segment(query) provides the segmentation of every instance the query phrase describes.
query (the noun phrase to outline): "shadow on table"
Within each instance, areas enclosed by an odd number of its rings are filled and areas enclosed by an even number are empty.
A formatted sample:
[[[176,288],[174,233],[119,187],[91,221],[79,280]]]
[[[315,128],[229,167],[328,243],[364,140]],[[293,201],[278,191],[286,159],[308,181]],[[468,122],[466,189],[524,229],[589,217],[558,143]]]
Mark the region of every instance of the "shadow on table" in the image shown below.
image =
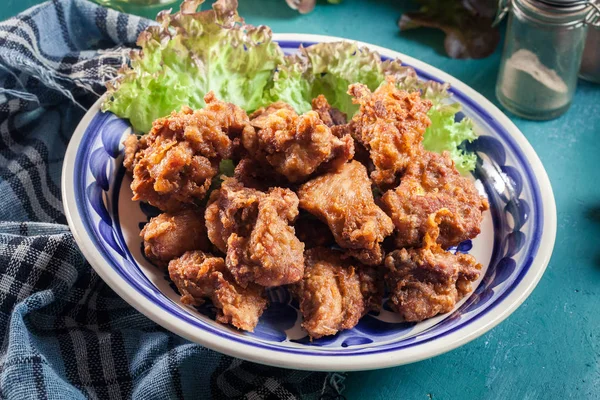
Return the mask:
[[[416,42],[434,50],[440,56],[448,57],[444,48],[444,40],[445,36],[443,32],[439,30],[427,28],[423,28],[421,29],[417,29],[405,31],[397,30],[397,38]]]
[[[599,205],[591,207],[587,210],[586,214],[586,218],[590,220],[594,223],[600,228],[600,205]],[[595,255],[594,259],[595,266],[600,268],[600,252],[599,252]],[[592,238],[589,239],[593,240]]]

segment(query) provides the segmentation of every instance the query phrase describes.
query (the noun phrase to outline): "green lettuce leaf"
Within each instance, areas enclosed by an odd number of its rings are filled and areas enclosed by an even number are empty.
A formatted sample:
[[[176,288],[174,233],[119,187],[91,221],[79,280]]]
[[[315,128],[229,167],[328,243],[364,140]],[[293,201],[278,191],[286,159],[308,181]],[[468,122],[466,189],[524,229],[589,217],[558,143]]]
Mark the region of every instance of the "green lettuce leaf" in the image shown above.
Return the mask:
[[[428,114],[432,122],[431,126],[425,132],[423,143],[424,147],[428,150],[440,153],[444,151],[448,151],[454,161],[459,172],[464,173],[474,170],[476,165],[477,157],[474,153],[467,152],[460,146],[465,140],[470,142],[478,138],[473,130],[473,122],[468,118],[464,118],[459,122],[455,122],[455,115],[460,109],[460,104],[454,103],[452,104],[439,106],[430,110]]]
[[[138,43],[141,49],[132,52],[130,66],[123,67],[117,80],[108,87],[108,97],[102,108],[129,120],[136,131],[148,132],[154,120],[164,116],[184,105],[197,109],[204,106],[203,96],[212,89],[219,99],[231,102],[249,111],[259,108],[264,102],[263,93],[277,65],[283,62],[283,53],[277,44],[273,42],[270,29],[265,26],[254,27],[246,24],[237,13],[237,0],[220,0],[213,4],[212,10],[196,12],[203,0],[184,0],[180,12],[173,14],[168,11],[160,13],[157,19],[160,25],[150,27],[139,36]]]
[[[404,90],[411,91],[420,91],[423,98],[430,100],[433,105],[428,113],[431,123],[424,135],[423,145],[427,150],[441,153],[448,150],[460,173],[466,173],[475,169],[477,157],[474,153],[470,153],[461,148],[461,144],[466,141],[470,142],[478,138],[473,129],[473,123],[469,118],[465,118],[455,123],[455,116],[461,109],[461,104],[450,101],[449,84],[432,81],[421,81],[411,76],[400,80],[399,87]]]
[[[358,106],[352,103],[351,97],[347,93],[348,85],[359,82],[368,86],[371,90],[375,90],[385,79],[385,75],[394,75],[399,79],[416,73],[411,68],[402,66],[398,61],[388,61],[382,62],[379,54],[352,42],[331,42],[317,44],[307,47],[301,47],[297,54],[286,56],[284,62],[275,74],[268,95],[271,101],[285,101],[294,107],[297,112],[302,113],[311,110],[311,100],[321,94],[325,95],[331,105],[351,116],[357,111]]]

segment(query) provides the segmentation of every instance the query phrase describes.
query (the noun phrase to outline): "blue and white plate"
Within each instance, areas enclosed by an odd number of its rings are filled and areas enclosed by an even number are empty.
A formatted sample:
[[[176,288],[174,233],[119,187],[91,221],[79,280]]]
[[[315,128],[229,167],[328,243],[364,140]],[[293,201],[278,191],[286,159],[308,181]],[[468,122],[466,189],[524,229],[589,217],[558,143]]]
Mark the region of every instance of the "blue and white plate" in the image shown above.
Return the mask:
[[[88,112],[74,133],[65,158],[62,180],[63,199],[69,224],[83,253],[101,277],[122,297],[141,312],[171,331],[220,352],[261,363],[291,368],[319,370],[360,370],[388,367],[417,361],[446,352],[480,336],[510,315],[532,291],[543,274],[552,252],[556,231],[556,212],[554,198],[548,177],[537,155],[517,127],[489,101],[463,83],[435,68],[405,55],[379,47],[361,43],[380,53],[383,58],[398,58],[415,69],[421,78],[451,83],[455,101],[462,103],[464,114],[474,120],[479,137],[470,147],[481,158],[473,177],[479,190],[489,198],[491,209],[485,216],[480,236],[459,246],[458,251],[472,253],[484,266],[484,271],[472,294],[459,303],[453,312],[419,323],[404,323],[386,307],[379,315],[368,315],[352,330],[311,342],[300,326],[298,307],[285,290],[274,289],[269,292],[271,304],[262,317],[254,333],[241,332],[214,321],[214,311],[210,305],[195,309],[183,305],[174,287],[161,272],[143,257],[139,231],[153,211],[131,200],[130,180],[122,166],[122,139],[131,131],[128,123],[112,114],[100,112],[101,98]],[[274,36],[286,52],[294,52],[297,46],[342,39],[326,36],[283,34]]]

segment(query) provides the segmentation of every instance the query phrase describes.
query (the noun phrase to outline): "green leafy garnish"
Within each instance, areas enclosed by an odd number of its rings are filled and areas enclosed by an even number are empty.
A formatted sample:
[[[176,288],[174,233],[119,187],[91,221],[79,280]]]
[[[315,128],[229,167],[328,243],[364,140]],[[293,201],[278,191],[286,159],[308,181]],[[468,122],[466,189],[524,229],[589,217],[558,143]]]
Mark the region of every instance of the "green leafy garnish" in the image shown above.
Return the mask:
[[[420,81],[413,77],[407,77],[400,81],[399,87],[404,90],[411,91],[419,90],[423,98],[432,101],[433,105],[428,113],[431,123],[424,135],[423,145],[427,150],[441,153],[448,150],[460,173],[464,173],[474,170],[476,165],[477,157],[474,153],[467,152],[459,146],[465,141],[471,142],[478,137],[473,130],[473,123],[469,118],[465,118],[455,123],[455,116],[461,109],[461,104],[450,102],[449,84],[443,84],[432,81]]]
[[[269,91],[268,95],[272,101],[281,100],[293,106],[297,112],[305,112],[311,110],[311,100],[321,94],[325,95],[331,105],[352,117],[359,107],[352,103],[352,99],[347,93],[349,85],[358,82],[365,84],[373,91],[385,80],[385,75],[395,75],[398,79],[415,74],[413,69],[401,65],[399,61],[388,61],[382,62],[378,54],[364,47],[360,47],[351,42],[332,42],[316,44],[305,48],[301,47],[297,54],[286,56],[284,64],[279,67],[274,77],[272,87]]]
[[[475,154],[467,152],[459,146],[465,141],[471,142],[477,138],[473,130],[473,124],[471,120],[467,118],[463,118],[460,122],[455,122],[455,114],[460,110],[460,106],[457,102],[449,105],[440,105],[431,109],[428,114],[432,122],[431,126],[426,131],[423,142],[424,147],[428,150],[440,153],[444,151],[448,151],[454,161],[459,172],[464,173],[474,170],[476,165],[477,158]]]
[[[231,178],[234,174],[235,166],[232,160],[222,160],[219,165],[219,175],[225,175]]]
[[[168,11],[160,13],[157,20],[161,25],[150,27],[139,36],[137,44],[142,48],[131,54],[131,65],[122,69],[118,80],[108,87],[108,99],[103,105],[103,110],[112,112],[124,118],[128,118],[136,131],[148,132],[153,121],[185,105],[195,109],[204,107],[203,96],[212,89],[219,99],[233,103],[247,110],[254,110],[263,104],[263,92],[277,65],[283,62],[283,53],[277,44],[271,41],[271,30],[265,26],[255,27],[244,24],[243,20],[237,13],[237,0],[218,0],[211,10],[196,12],[203,0],[184,0],[179,13],[172,14]]]
[[[311,100],[321,94],[325,95],[331,105],[351,117],[358,108],[347,93],[348,85],[359,82],[365,84],[373,91],[389,76],[394,76],[400,88],[409,91],[420,91],[423,97],[432,100],[433,106],[428,114],[433,123],[425,133],[424,145],[426,149],[438,152],[449,151],[461,172],[474,170],[476,156],[458,148],[462,142],[476,139],[471,121],[467,119],[455,123],[455,116],[461,105],[449,101],[448,85],[419,81],[413,68],[401,65],[399,60],[382,61],[378,53],[351,42],[329,42],[300,48],[297,54],[285,56],[277,43],[273,42],[270,29],[265,26],[254,27],[246,24],[237,13],[237,0],[217,0],[211,10],[196,12],[203,0],[184,0],[179,13],[161,12],[157,19],[160,25],[150,27],[139,36],[138,44],[142,48],[132,53],[130,65],[123,67],[117,80],[108,86],[108,95],[102,109],[129,120],[137,132],[149,132],[153,121],[185,106],[196,109],[204,107],[203,95],[212,90],[218,98],[235,104],[249,112],[276,101],[283,101],[291,105],[299,114],[311,110]]]

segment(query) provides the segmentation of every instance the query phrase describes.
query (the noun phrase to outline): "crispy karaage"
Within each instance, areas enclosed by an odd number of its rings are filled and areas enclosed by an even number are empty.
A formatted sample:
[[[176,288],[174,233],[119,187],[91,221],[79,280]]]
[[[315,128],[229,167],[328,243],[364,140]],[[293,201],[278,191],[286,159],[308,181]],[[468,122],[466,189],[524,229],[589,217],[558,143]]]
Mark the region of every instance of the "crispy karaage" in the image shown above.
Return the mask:
[[[445,248],[456,245],[465,240],[473,238],[479,234],[484,211],[488,209],[488,202],[480,196],[473,182],[468,178],[460,175],[448,153],[440,154],[432,152],[424,152],[419,159],[410,164],[406,172],[402,177],[400,185],[395,189],[387,191],[381,198],[381,205],[383,209],[391,218],[394,223],[396,230],[395,238],[397,247],[420,247],[427,229],[427,222],[429,215],[443,208],[448,209],[451,213],[445,214],[440,224],[440,233],[437,240]]]
[[[207,234],[204,218],[204,209],[190,210],[181,211],[176,213],[163,213],[151,219],[140,232],[140,236],[144,239],[144,249],[146,256],[156,264],[160,266],[165,265],[172,259],[180,256],[187,251],[196,250],[209,251],[211,246]]]
[[[206,299],[210,299],[217,310],[217,321],[232,325],[239,329],[247,331],[253,331],[257,324],[259,319],[267,305],[267,301],[264,288],[255,284],[250,284],[245,287],[238,285],[226,268],[223,258],[199,251],[190,251],[171,261],[168,267],[170,277],[177,287],[182,296],[181,300],[184,304],[200,306]]]
[[[124,147],[124,154],[123,165],[126,169],[129,174],[133,176],[133,171],[135,166],[139,160],[142,156],[143,152],[141,150],[145,149],[147,146],[146,136],[139,137],[135,134],[130,134],[123,143]]]
[[[383,269],[381,266],[371,267],[362,265],[355,270],[359,277],[360,285],[360,289],[365,303],[366,311],[380,312],[385,291],[385,287]]]
[[[292,106],[282,101],[278,101],[273,103],[266,107],[262,107],[258,109],[251,114],[249,116],[252,126],[259,129],[262,129],[266,127],[268,118],[270,115],[275,113],[280,110],[284,110],[290,112],[295,112]]]
[[[423,134],[431,122],[427,115],[432,103],[428,100],[423,100],[418,92],[409,93],[398,89],[393,78],[389,79],[372,93],[367,86],[360,84],[350,85],[348,93],[353,97],[354,103],[359,104],[360,108],[351,121],[353,136],[369,150],[370,157],[376,169],[370,174],[375,184],[381,187],[386,188],[395,183],[398,177],[423,150],[422,145]]]
[[[372,269],[364,266],[359,266],[341,258],[339,251],[323,248],[315,248],[306,251],[305,255],[306,265],[303,279],[292,287],[292,291],[299,300],[300,310],[303,316],[302,326],[309,334],[311,338],[318,338],[329,335],[333,335],[342,330],[353,328],[364,314],[375,307],[377,301],[381,302],[381,297],[383,293],[381,285],[373,284],[371,271],[358,272],[362,269]]]
[[[306,179],[317,171],[333,170],[352,158],[354,153],[353,140],[349,135],[339,138],[333,135],[330,129],[319,117],[316,111],[310,111],[300,116],[294,111],[282,105],[264,111],[251,123],[259,128],[244,130],[242,143],[251,157],[263,164],[272,166],[278,174],[285,176],[291,182],[299,182]],[[260,118],[260,123],[255,122]]]
[[[298,199],[295,193],[288,189],[272,188],[267,192],[245,187],[234,178],[226,178],[222,184],[221,188],[212,195],[205,214],[209,238],[216,247],[227,254],[226,263],[228,269],[239,284],[245,287],[250,281],[265,286],[277,286],[297,282],[303,276],[304,260],[303,254],[304,245],[295,235],[295,229],[291,226],[298,214]]]
[[[321,94],[312,100],[312,109],[317,112],[322,121],[328,126],[332,127],[345,124],[347,123],[347,118],[346,114],[339,110],[335,108],[331,107],[324,95]]]
[[[312,100],[312,110],[299,116],[290,105],[279,101],[248,115],[239,107],[217,100],[212,92],[205,96],[206,108],[196,111],[187,108],[155,121],[152,130],[142,138],[132,135],[124,141],[124,167],[133,177],[134,200],[144,200],[166,212],[154,218],[142,229],[145,256],[158,266],[168,265],[169,275],[181,293],[183,304],[200,305],[209,298],[217,309],[217,320],[251,332],[268,304],[264,288],[287,285],[299,302],[305,328],[313,340],[354,327],[368,311],[379,312],[387,282],[391,306],[407,321],[420,321],[451,310],[471,289],[471,283],[478,279],[481,267],[471,255],[450,253],[444,249],[478,235],[487,201],[480,196],[472,181],[458,173],[449,155],[427,152],[422,145],[423,134],[430,123],[427,113],[432,104],[417,94],[398,90],[392,78],[372,92],[362,84],[351,85],[348,92],[361,107],[350,122],[321,95]],[[234,177],[224,177],[220,187],[212,191],[205,210],[199,207],[219,169],[219,163],[229,158],[235,164]],[[223,258],[210,254],[211,250],[224,253]],[[385,194],[376,200],[373,191]]]
[[[131,185],[134,195],[133,200],[145,201],[164,211],[176,211],[190,206],[205,196],[211,184],[211,180],[217,173],[220,160],[232,157],[242,132],[249,124],[248,116],[242,109],[230,103],[220,102],[211,91],[205,96],[206,108],[194,111],[184,106],[180,112],[173,112],[170,116],[156,120],[151,130],[145,137],[145,146],[141,147],[137,143],[138,149],[134,155],[126,154],[126,166],[136,164],[133,168],[133,180]],[[136,146],[133,139],[125,147],[131,149]]]
[[[300,200],[300,207],[314,215],[328,225],[338,245],[367,265],[377,265],[381,263],[383,258],[381,243],[393,230],[393,225],[391,220],[375,203],[369,178],[365,167],[357,161],[352,161],[342,166],[338,171],[322,175],[302,185],[298,191],[298,196]]]
[[[431,215],[427,218],[424,244],[422,248],[405,249],[396,250],[386,257],[385,264],[387,271],[385,278],[390,292],[391,307],[396,311],[407,321],[420,321],[452,310],[457,302],[467,294],[471,292],[471,283],[479,277],[481,266],[472,255],[464,254],[453,254],[444,250],[437,241],[437,237],[440,233],[440,222],[452,213],[448,209],[443,209]]]

